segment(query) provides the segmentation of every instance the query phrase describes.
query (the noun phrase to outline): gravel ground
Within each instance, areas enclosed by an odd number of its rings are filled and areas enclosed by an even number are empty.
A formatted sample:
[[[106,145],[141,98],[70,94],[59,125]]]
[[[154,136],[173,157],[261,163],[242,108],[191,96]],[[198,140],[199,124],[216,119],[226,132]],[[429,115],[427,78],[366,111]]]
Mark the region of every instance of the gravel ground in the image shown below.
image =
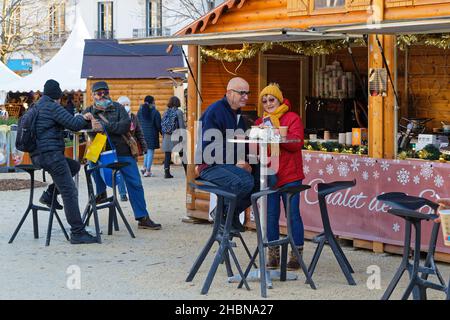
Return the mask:
[[[0,249],[2,260],[0,267],[0,299],[197,299],[260,299],[259,282],[250,282],[251,290],[237,289],[235,283],[228,283],[225,267],[220,266],[207,296],[201,296],[200,291],[212,259],[212,252],[192,282],[188,283],[184,281],[192,264],[211,232],[211,225],[185,223],[181,221],[185,214],[185,181],[182,167],[173,167],[174,179],[164,179],[161,165],[154,168],[156,176],[143,179],[148,208],[153,219],[164,226],[160,231],[138,230],[132,215],[129,202],[122,203],[124,211],[137,237],[132,239],[121,224],[121,230],[110,236],[106,235],[107,223],[107,212],[100,213],[101,225],[104,231],[103,244],[81,245],[70,245],[55,224],[50,246],[45,248],[47,213],[40,213],[40,239],[33,239],[31,217],[26,222],[12,245],[7,243],[26,207],[29,195],[27,190],[0,192]],[[304,278],[301,274],[299,280],[283,282],[275,281],[273,289],[268,290],[268,299],[296,299],[300,300],[319,299],[380,299],[401,260],[400,255],[380,254],[348,247],[343,248],[355,271],[356,287],[348,285],[328,247],[325,247],[314,275],[317,291],[304,284]],[[87,201],[85,178],[80,177],[80,202],[82,210]],[[243,233],[246,243],[253,249],[256,245],[256,234],[251,230]],[[308,264],[316,246],[311,242],[306,242],[304,256]],[[380,270],[380,287],[370,281],[368,270]],[[406,274],[391,298],[399,299],[407,284]],[[239,243],[235,251],[241,264],[246,265],[249,261]],[[0,179],[27,179],[27,174],[1,174]],[[438,263],[439,268],[445,279],[449,279],[450,265]],[[429,299],[445,299],[441,292],[429,291]],[[80,272],[79,290],[71,275],[73,270]],[[36,202],[44,188],[38,188],[35,195]]]

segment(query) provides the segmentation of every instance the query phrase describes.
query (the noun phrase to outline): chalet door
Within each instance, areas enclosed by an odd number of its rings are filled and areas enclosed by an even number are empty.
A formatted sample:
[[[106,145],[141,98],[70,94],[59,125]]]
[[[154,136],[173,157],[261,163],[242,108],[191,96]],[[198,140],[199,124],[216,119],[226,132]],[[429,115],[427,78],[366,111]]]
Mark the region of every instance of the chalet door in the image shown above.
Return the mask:
[[[307,95],[308,81],[308,59],[300,56],[272,56],[268,55],[262,57],[262,69],[260,86],[261,90],[268,84],[274,82],[278,83],[283,93],[283,96],[291,101],[292,110],[303,117],[305,96]]]

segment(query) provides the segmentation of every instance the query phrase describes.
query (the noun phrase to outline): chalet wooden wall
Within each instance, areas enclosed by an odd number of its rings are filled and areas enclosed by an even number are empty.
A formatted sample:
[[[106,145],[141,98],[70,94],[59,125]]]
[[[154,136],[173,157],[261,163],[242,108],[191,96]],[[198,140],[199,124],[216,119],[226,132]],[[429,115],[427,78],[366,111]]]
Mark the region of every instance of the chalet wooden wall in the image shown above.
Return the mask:
[[[165,79],[160,80],[154,79],[88,79],[86,93],[86,107],[92,104],[92,98],[91,87],[94,82],[101,81],[106,81],[110,89],[111,98],[115,101],[121,96],[127,96],[130,98],[133,112],[136,114],[141,103],[142,104],[146,95],[150,95],[154,96],[157,108],[162,115],[166,108],[167,103],[170,97],[174,95],[174,91],[172,85]],[[154,163],[161,164],[164,159],[164,155],[159,148],[155,153],[154,158]]]
[[[201,65],[202,70],[201,75],[202,98],[203,96],[202,111],[203,111],[212,103],[222,98],[225,94],[228,81],[235,76],[227,72],[226,69],[234,73],[238,76],[243,78],[249,82],[251,93],[248,100],[247,107],[243,109],[245,111],[257,109],[259,89],[258,86],[258,77],[259,69],[258,62],[259,60],[257,56],[253,58],[244,60],[240,67],[236,70],[240,62],[231,63],[225,62],[221,63],[221,62],[210,57],[206,62]]]

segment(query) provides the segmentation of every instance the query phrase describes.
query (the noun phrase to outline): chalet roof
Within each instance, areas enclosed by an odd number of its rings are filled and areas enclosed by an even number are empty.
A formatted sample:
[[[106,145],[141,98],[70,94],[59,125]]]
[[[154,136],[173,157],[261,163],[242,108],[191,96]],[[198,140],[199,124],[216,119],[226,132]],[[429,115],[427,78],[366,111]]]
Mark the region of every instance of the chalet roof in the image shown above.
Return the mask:
[[[120,44],[115,40],[87,40],[85,44],[81,74],[82,78],[126,79],[146,79],[162,77],[185,78],[184,74],[178,73],[171,73],[166,69],[177,67],[184,67],[183,58],[181,53],[181,49],[177,47],[169,53],[166,52],[167,45],[131,44]]]
[[[228,0],[223,3],[212,10],[206,14],[190,24],[176,33],[174,35],[181,35],[192,34],[204,31],[209,24],[216,24],[221,16],[221,15],[225,13],[231,9],[240,9],[244,4],[246,0]]]

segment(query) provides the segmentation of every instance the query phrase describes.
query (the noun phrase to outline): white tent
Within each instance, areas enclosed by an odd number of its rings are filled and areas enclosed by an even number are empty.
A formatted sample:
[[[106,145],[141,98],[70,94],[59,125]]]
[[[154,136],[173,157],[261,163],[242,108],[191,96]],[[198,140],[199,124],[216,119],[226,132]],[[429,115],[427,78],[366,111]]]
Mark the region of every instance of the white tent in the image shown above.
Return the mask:
[[[77,19],[74,27],[68,39],[53,58],[39,69],[27,76],[15,81],[0,86],[0,90],[17,92],[42,91],[45,83],[49,79],[53,79],[59,82],[62,90],[73,91],[85,91],[86,87],[86,79],[81,79],[81,72],[85,39],[91,39],[83,19],[79,11],[77,11]]]
[[[4,85],[15,81],[20,79],[21,78],[17,74],[12,71],[0,61],[0,104],[3,104],[5,100],[6,96],[6,92],[2,89]]]

